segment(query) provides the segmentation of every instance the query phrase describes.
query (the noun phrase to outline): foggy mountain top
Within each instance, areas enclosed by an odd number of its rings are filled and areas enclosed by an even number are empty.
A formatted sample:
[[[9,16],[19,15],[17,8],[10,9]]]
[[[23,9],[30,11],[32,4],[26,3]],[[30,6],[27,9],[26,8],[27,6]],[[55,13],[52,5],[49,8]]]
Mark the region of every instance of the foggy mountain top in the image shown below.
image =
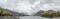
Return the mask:
[[[20,0],[20,1],[18,0],[17,2],[16,0],[6,0],[5,3],[3,1],[5,0],[3,0],[1,1],[2,3],[0,5],[1,5],[0,7],[2,7],[12,11],[11,10],[17,12],[25,14],[24,13],[27,13],[28,15],[31,15],[33,13],[33,11],[36,12],[35,10],[32,9],[35,9],[35,4],[37,6],[38,4],[41,4],[39,3],[40,2],[39,0],[35,0],[35,1],[34,0]],[[38,2],[38,3],[35,2]],[[31,2],[31,1],[33,1]],[[34,2],[33,2],[34,1]],[[36,4],[37,4],[37,5]],[[34,8],[33,8],[34,7]]]
[[[60,1],[58,0],[4,0],[6,1],[3,0],[1,2],[0,0],[0,4],[4,6],[0,6],[2,7],[13,11],[21,13],[24,12],[24,14],[27,13],[28,15],[32,15],[30,14],[36,13],[41,10],[47,11],[51,9],[56,11],[59,10],[60,10]]]

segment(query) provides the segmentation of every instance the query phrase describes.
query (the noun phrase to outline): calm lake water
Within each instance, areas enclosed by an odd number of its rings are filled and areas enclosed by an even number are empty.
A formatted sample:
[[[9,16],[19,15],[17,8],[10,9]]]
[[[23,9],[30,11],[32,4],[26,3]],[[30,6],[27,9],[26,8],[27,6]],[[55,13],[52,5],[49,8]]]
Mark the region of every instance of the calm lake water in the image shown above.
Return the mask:
[[[13,17],[9,16],[7,17],[1,17],[0,19],[52,19],[50,18],[43,17],[37,16],[25,16]]]
[[[37,16],[25,16],[23,17],[18,17],[21,19],[50,19],[52,18],[48,18]]]

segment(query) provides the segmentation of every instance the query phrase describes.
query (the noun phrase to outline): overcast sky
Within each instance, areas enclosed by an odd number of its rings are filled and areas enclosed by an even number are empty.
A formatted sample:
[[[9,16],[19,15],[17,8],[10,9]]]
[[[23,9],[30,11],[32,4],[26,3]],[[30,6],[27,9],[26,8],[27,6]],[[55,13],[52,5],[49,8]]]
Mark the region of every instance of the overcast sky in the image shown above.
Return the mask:
[[[30,15],[34,12],[36,12],[36,11],[32,9],[37,9],[36,6],[38,6],[39,8],[40,0],[0,0],[0,6],[1,4],[0,8],[1,7],[14,11],[21,13],[24,12]]]
[[[10,10],[15,11],[20,13],[21,12],[25,12],[30,15],[34,12],[38,12],[36,11],[42,10],[46,11],[51,9],[54,10],[59,10],[60,8],[60,0],[0,0],[0,4],[4,6],[0,6],[6,8]]]
[[[40,9],[45,10],[50,10],[48,9],[56,10],[60,9],[60,0],[41,0],[40,5],[41,3],[42,8]]]

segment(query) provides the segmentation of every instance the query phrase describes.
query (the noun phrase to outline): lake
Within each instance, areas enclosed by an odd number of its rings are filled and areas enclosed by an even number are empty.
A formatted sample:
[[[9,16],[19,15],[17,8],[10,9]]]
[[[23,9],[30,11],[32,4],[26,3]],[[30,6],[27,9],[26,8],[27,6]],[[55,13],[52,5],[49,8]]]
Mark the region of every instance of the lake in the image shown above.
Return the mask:
[[[25,16],[23,17],[18,17],[21,19],[50,19],[52,18],[48,18],[37,16]]]
[[[15,16],[17,17],[9,16],[8,17],[6,16],[4,17],[0,17],[0,19],[50,19],[52,18],[48,18],[39,16]]]

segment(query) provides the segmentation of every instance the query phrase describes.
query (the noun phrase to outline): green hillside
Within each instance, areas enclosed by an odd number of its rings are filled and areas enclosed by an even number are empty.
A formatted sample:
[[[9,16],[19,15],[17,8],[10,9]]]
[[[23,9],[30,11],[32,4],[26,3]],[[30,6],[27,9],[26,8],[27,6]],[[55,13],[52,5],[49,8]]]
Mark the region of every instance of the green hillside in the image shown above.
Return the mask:
[[[0,16],[12,16],[12,14],[5,9],[4,9],[0,7]]]
[[[60,12],[58,11],[49,10],[44,13],[40,15],[43,17],[60,17]]]

